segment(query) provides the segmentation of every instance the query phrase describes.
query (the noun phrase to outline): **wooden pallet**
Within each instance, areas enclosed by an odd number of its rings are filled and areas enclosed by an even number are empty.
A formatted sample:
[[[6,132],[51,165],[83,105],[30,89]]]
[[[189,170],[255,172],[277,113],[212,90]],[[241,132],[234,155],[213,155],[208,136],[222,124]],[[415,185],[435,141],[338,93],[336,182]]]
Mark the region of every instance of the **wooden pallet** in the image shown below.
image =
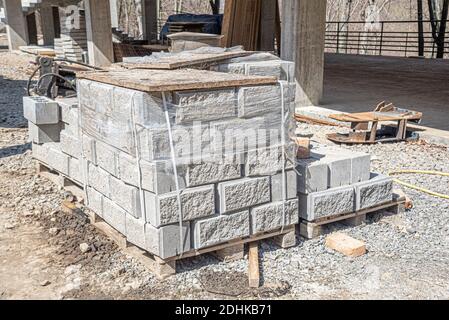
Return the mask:
[[[58,186],[69,192],[75,196],[78,202],[82,203],[85,198],[84,188],[81,184],[58,172],[52,168],[43,163],[36,160],[36,170],[39,176],[43,177],[49,180]]]
[[[361,225],[366,222],[367,215],[387,211],[393,214],[398,214],[405,211],[406,201],[406,197],[402,192],[396,191],[394,200],[390,202],[374,207],[358,211],[353,213],[334,216],[324,218],[311,222],[304,220],[302,220],[298,226],[298,232],[301,237],[308,239],[313,239],[325,234],[324,227],[336,223],[343,223],[352,227]]]

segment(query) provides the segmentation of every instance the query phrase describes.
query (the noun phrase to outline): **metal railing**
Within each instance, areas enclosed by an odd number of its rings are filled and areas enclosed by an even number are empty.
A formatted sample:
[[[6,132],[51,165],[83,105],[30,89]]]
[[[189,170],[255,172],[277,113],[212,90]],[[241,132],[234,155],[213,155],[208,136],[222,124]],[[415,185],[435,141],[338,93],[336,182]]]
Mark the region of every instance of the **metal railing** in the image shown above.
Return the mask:
[[[419,55],[419,40],[418,21],[380,21],[372,24],[362,21],[352,22],[343,22],[327,22],[327,28],[325,40],[327,52],[351,54],[380,55],[385,55],[402,56],[406,57]],[[424,56],[432,58],[436,57],[437,50],[437,46],[432,35],[430,21],[423,21],[425,28],[423,33],[424,47]],[[449,29],[445,36],[446,41],[444,45],[444,57],[449,59]]]

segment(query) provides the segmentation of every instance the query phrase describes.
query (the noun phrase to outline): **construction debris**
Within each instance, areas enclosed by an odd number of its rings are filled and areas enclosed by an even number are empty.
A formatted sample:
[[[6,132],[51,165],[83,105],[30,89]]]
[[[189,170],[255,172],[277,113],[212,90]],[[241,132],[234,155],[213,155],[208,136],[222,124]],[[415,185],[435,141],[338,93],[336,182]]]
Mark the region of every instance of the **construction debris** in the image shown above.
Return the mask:
[[[326,247],[327,247],[349,257],[356,258],[365,255],[367,251],[365,243],[361,241],[355,239],[345,234],[341,233],[336,233],[329,235],[326,239]]]

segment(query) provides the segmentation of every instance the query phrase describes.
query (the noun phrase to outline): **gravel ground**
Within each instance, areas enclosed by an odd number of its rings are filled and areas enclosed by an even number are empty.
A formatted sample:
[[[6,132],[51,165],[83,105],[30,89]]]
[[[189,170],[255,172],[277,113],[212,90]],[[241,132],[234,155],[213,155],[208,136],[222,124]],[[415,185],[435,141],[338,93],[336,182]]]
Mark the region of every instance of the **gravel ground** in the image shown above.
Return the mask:
[[[87,223],[83,218],[65,214],[59,210],[64,192],[46,180],[36,176],[26,136],[26,124],[21,113],[21,100],[31,57],[0,52],[0,295],[0,299],[22,298],[55,299],[123,298],[128,299],[197,299],[210,298],[219,299],[234,298],[255,299],[259,298],[300,299],[445,299],[449,298],[449,202],[410,190],[405,190],[415,203],[414,209],[398,216],[378,215],[372,216],[367,224],[356,228],[348,228],[339,224],[332,225],[328,231],[342,230],[352,236],[366,242],[369,253],[357,259],[347,258],[324,247],[325,236],[308,242],[298,238],[298,245],[290,250],[279,249],[269,241],[262,242],[260,253],[264,286],[258,290],[246,289],[247,261],[223,263],[208,255],[180,261],[178,275],[163,282],[157,280],[137,262],[123,254],[113,243]],[[372,154],[374,171],[385,173],[393,169],[417,169],[449,171],[449,154],[447,148],[423,143],[407,143],[356,147]],[[403,175],[400,179],[448,194],[449,179],[435,176]],[[331,127],[301,125],[299,130],[316,132],[314,141],[325,142],[324,133],[338,130]],[[80,250],[80,244],[88,244],[88,251],[84,253]]]

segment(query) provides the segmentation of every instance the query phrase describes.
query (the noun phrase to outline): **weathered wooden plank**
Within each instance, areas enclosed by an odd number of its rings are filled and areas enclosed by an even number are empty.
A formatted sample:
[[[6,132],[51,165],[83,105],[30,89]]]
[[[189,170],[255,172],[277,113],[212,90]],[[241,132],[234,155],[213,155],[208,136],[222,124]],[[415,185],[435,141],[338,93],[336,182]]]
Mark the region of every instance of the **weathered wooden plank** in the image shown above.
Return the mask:
[[[259,243],[257,242],[251,242],[249,245],[249,260],[248,269],[249,287],[252,288],[259,288],[260,286],[260,279],[259,262],[259,258],[258,249]]]
[[[274,77],[248,76],[236,74],[232,74],[192,69],[182,69],[178,70],[134,70],[131,72],[128,70],[113,70],[105,72],[98,71],[92,72],[81,72],[76,74],[79,79],[85,79],[146,92],[160,92],[220,88],[243,86],[263,85],[276,84],[278,80]]]

